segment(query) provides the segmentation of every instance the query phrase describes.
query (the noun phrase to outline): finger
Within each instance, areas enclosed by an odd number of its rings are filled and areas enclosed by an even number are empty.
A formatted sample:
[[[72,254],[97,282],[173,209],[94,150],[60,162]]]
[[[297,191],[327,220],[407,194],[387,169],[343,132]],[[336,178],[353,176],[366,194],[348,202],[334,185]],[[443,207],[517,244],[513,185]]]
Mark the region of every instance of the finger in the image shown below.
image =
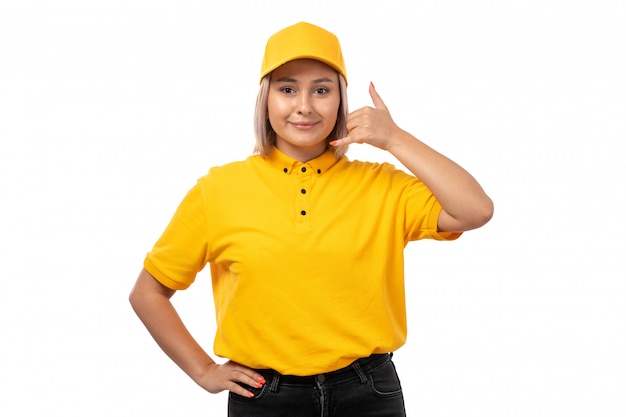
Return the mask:
[[[250,376],[241,372],[238,372],[229,383],[228,390],[238,394],[244,396],[251,398],[254,397],[254,393],[245,387],[262,388],[266,381],[264,377],[260,375],[253,377]]]
[[[337,146],[348,145],[352,143],[357,143],[358,141],[354,139],[351,135],[349,135],[340,139],[336,139],[328,143],[332,146]]]
[[[349,136],[343,138],[334,140],[328,143],[333,147],[345,145],[349,143]]]
[[[376,108],[387,109],[387,108],[382,99],[376,90],[374,86],[373,82],[370,82],[369,91],[373,103],[375,107]]]
[[[237,379],[241,382],[252,387],[261,388],[266,382],[265,378],[261,375],[255,372],[247,373],[242,372],[240,378]]]
[[[231,381],[226,388],[229,391],[241,396],[249,398],[253,398],[254,397],[254,393],[246,389],[237,383]]]
[[[229,361],[228,366],[232,368],[232,371],[234,371],[233,380],[252,386],[259,388],[266,382],[265,378],[260,374],[254,370],[248,367],[244,366],[232,361]]]

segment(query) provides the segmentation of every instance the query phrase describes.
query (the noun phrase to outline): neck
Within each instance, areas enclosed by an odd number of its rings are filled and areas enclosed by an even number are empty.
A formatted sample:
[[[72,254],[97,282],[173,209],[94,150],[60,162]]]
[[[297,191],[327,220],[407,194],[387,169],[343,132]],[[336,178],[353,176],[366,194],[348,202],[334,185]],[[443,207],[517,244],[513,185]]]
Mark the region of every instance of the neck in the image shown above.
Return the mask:
[[[323,144],[324,147],[318,146],[307,148],[291,146],[287,144],[277,144],[276,146],[278,150],[279,150],[286,155],[303,163],[307,162],[316,158],[323,154],[328,148],[326,144]]]

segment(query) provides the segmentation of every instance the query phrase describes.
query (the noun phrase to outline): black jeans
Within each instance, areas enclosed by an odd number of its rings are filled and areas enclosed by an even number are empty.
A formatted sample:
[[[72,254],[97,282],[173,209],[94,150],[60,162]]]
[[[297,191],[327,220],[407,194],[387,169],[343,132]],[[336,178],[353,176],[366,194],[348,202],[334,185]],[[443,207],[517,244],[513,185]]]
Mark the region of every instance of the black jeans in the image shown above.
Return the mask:
[[[381,354],[358,360],[347,367],[330,373],[303,377],[282,375],[272,370],[256,370],[266,378],[266,384],[261,388],[245,387],[256,395],[253,399],[248,398],[229,392],[228,417],[384,417],[402,417],[406,416],[402,391],[395,367],[391,359],[392,354]]]

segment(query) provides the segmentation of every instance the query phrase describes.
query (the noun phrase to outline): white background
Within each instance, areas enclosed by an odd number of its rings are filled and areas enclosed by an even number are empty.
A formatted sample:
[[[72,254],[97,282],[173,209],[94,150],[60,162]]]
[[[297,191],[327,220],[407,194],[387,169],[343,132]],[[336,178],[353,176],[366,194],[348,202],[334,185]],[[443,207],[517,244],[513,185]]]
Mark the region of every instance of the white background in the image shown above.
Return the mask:
[[[495,201],[496,211],[492,222],[452,243],[417,241],[407,247],[409,341],[396,355],[409,416],[516,416],[621,417],[626,415],[626,269],[624,254],[626,103],[626,7],[621,0],[439,1],[265,1],[223,2],[186,0],[2,1],[0,8],[0,313],[0,416],[201,416],[226,414],[226,394],[210,395],[201,390],[161,352],[131,310],[127,298],[144,258],[186,191],[212,166],[247,157],[253,148],[252,117],[262,51],[269,34],[304,19],[333,31],[340,37],[348,67],[351,110],[370,104],[366,86],[372,80],[399,125],[470,170]],[[173,297],[189,328],[210,352],[214,325],[208,272],[203,272],[192,288]],[[352,146],[349,157],[383,161],[390,156],[363,146]]]

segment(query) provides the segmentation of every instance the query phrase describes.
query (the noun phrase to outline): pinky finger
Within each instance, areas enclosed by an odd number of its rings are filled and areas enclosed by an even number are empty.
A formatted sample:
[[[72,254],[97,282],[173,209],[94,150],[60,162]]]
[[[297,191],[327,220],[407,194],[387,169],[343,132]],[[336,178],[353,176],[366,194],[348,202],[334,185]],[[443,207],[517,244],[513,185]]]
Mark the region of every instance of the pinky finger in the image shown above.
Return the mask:
[[[349,137],[344,137],[346,138],[338,139],[334,140],[329,142],[330,145],[335,147],[339,146],[346,145],[350,144]]]

